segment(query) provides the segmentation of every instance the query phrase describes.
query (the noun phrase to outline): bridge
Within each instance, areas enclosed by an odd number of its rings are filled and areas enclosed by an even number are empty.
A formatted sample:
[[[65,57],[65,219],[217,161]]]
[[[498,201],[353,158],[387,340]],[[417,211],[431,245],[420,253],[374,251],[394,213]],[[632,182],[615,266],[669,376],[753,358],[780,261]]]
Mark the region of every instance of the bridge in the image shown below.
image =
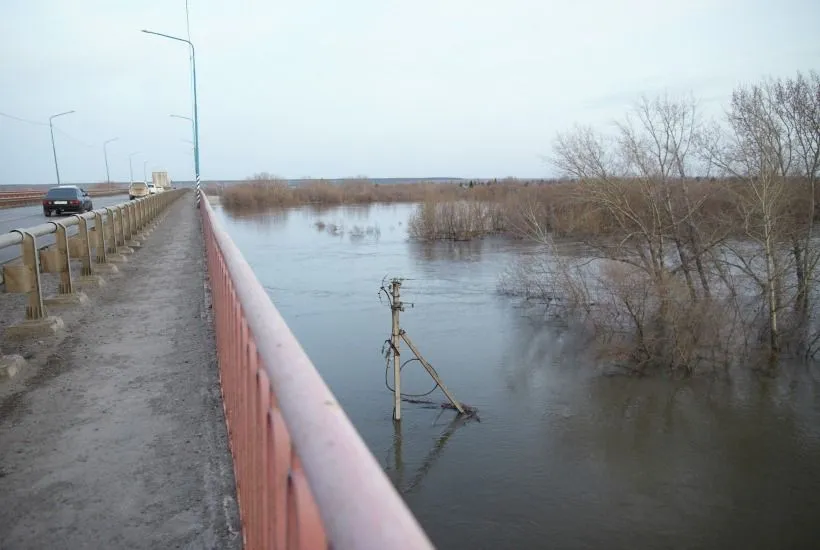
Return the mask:
[[[0,217],[0,466],[0,548],[207,548],[376,550],[433,548],[430,542],[275,307],[204,196],[197,210],[191,190],[179,189],[132,201],[118,202],[89,212],[11,230],[2,227],[3,219],[29,219],[30,214]]]

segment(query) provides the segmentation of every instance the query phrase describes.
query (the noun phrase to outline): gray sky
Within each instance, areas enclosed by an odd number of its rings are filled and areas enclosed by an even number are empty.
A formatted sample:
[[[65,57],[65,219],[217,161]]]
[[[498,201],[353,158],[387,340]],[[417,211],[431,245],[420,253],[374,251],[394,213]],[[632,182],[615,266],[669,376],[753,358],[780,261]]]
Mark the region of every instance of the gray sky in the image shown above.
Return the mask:
[[[202,179],[240,179],[262,170],[288,177],[402,176],[533,177],[553,175],[541,156],[549,153],[555,133],[576,123],[604,123],[621,114],[640,93],[692,92],[709,112],[719,114],[734,85],[818,68],[820,57],[820,0],[680,0],[671,2],[627,0],[362,0],[336,1],[190,0],[191,37],[197,47]],[[135,151],[134,174],[141,179],[144,159],[150,169],[167,169],[175,179],[192,179],[191,129],[187,121],[168,117],[169,113],[192,115],[187,46],[138,32],[143,28],[185,37],[185,0],[2,0],[0,10],[0,112],[32,121],[47,122],[49,115],[72,109],[77,112],[55,120],[57,150],[63,182],[104,181],[103,140],[120,137],[108,147],[112,179],[128,180],[128,153]],[[55,182],[48,128],[0,116],[0,185]]]

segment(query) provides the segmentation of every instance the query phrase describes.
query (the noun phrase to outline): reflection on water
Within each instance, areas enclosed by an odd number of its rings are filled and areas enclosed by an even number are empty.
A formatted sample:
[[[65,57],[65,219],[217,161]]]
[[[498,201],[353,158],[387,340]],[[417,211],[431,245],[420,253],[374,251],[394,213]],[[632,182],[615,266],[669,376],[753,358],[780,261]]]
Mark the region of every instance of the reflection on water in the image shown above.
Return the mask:
[[[385,469],[399,493],[405,496],[420,488],[427,474],[444,451],[447,443],[459,428],[467,425],[471,420],[462,416],[456,416],[454,412],[441,409],[436,420],[444,416],[451,418],[439,435],[435,438],[429,451],[422,460],[420,466],[408,475],[405,468],[402,431],[402,422],[393,422],[394,432],[393,445],[385,461]],[[433,425],[439,425],[437,421]]]
[[[412,242],[408,243],[408,251],[415,260],[427,262],[450,261],[458,261],[475,262],[480,261],[482,250],[485,244],[485,240],[476,240],[467,242]]]
[[[495,293],[498,276],[516,256],[532,247],[495,238],[467,243],[409,243],[405,224],[413,206],[373,206],[367,209],[295,210],[271,223],[222,218],[290,326],[364,438],[437,546],[443,548],[816,548],[820,507],[820,390],[815,371],[797,368],[777,380],[761,380],[753,376],[682,381],[607,377],[579,358],[586,344],[571,327],[554,323],[541,312],[517,307]],[[390,330],[390,310],[378,302],[378,289],[384,276],[407,276],[402,297],[416,305],[402,314],[402,324],[457,397],[481,410],[481,424],[451,425],[453,413],[405,404],[400,427],[391,421],[392,396],[385,388],[381,345]],[[403,372],[403,388],[410,394],[429,389],[429,377],[422,369],[409,366]],[[380,238],[349,239],[352,227],[381,227]],[[315,229],[319,220],[346,228],[341,238]]]
[[[230,214],[230,218],[234,223],[241,224],[248,224],[263,229],[272,226],[282,226],[286,224],[292,211],[288,209],[277,209],[264,210],[264,212],[239,212]]]

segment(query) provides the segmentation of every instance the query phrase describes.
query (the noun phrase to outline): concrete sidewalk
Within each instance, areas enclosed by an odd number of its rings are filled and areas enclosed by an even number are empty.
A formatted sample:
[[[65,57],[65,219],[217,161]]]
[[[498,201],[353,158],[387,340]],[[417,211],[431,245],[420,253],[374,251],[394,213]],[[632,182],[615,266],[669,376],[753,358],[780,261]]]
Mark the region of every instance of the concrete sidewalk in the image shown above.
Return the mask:
[[[170,207],[168,216],[106,287],[88,291],[91,303],[64,315],[67,335],[58,342],[43,342],[24,373],[9,381],[0,381],[0,549],[39,548],[241,548],[233,476],[218,383],[215,347],[204,290],[205,270],[200,223],[189,194]]]

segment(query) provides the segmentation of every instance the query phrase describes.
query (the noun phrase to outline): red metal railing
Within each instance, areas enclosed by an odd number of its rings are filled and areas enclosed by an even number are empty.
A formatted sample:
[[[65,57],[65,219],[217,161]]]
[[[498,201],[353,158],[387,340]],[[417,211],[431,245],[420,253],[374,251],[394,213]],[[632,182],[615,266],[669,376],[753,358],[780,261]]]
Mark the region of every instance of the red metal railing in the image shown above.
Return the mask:
[[[221,384],[233,458],[244,543],[247,549],[284,549],[385,550],[433,548],[429,541],[270,300],[244,258],[217,220],[207,199],[203,196],[201,209],[213,303]]]

